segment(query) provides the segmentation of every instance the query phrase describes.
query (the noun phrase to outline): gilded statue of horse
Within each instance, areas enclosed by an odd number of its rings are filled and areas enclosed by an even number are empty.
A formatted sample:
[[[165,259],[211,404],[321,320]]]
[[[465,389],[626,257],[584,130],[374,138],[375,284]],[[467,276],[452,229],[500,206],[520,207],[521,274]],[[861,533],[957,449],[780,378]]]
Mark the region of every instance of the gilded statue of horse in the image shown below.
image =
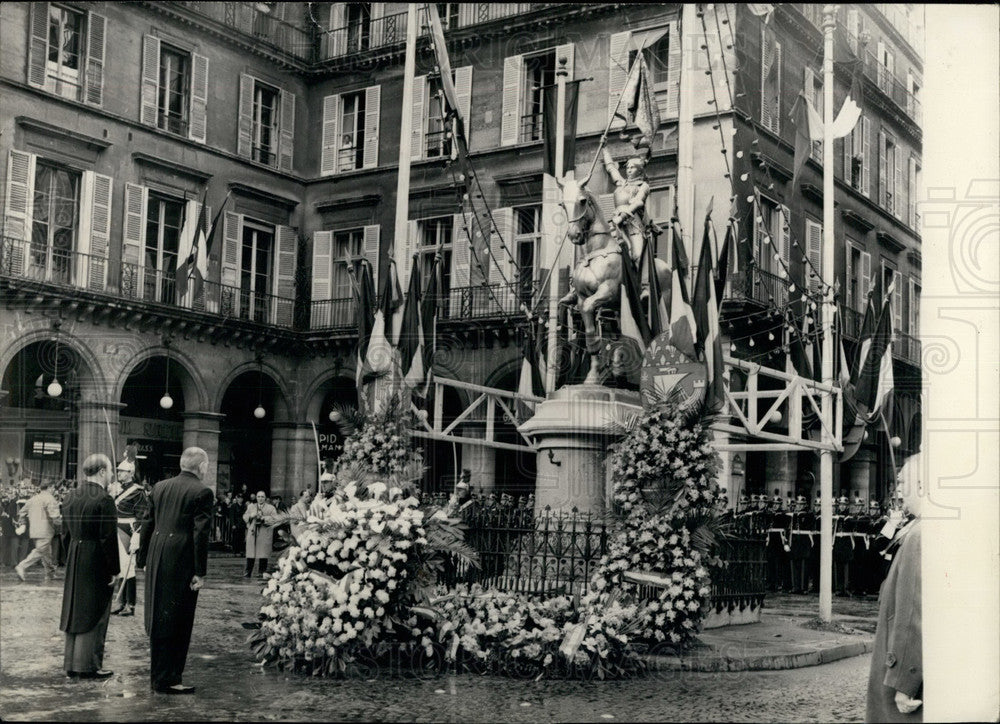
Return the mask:
[[[575,305],[583,320],[590,365],[584,384],[598,384],[598,368],[594,361],[602,345],[596,323],[596,312],[603,307],[615,308],[619,304],[622,267],[620,240],[626,238],[619,228],[603,217],[594,195],[585,187],[589,178],[582,181],[567,179],[558,182],[562,195],[561,205],[567,214],[567,238],[575,245],[583,248],[584,256],[576,264],[570,279],[570,292],[560,300],[559,305]],[[661,289],[669,288],[671,270],[663,260],[655,259],[656,274]],[[647,244],[652,242],[647,236]]]

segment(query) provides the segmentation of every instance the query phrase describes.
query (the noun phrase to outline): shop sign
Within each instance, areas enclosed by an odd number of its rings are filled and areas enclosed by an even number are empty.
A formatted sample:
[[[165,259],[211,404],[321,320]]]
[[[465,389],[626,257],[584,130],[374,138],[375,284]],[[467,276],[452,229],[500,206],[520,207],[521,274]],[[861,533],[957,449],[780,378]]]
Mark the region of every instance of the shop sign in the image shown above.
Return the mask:
[[[126,417],[122,416],[119,420],[119,433],[123,436],[130,438],[139,438],[173,440],[183,440],[183,423],[162,420]]]

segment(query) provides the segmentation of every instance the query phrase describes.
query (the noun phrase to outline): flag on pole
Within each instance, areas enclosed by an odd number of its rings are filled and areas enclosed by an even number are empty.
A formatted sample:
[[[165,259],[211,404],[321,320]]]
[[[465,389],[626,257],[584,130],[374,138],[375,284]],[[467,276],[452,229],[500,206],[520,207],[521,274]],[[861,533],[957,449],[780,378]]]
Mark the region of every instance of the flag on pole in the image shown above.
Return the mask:
[[[833,123],[834,138],[841,138],[849,134],[855,127],[862,114],[863,94],[863,61],[852,49],[842,28],[838,25],[834,38],[834,63],[846,69],[850,76],[851,80],[848,92],[840,109]]]
[[[565,85],[565,115],[563,127],[563,169],[556,169],[556,143],[559,125],[557,121],[558,89],[556,85],[546,86],[543,92],[542,112],[543,116],[544,154],[543,172],[560,179],[570,170],[575,169],[576,134],[578,111],[579,89],[581,81],[566,81]]]
[[[789,374],[794,374],[809,379],[814,379],[816,368],[814,362],[810,341],[811,325],[808,316],[804,314],[801,327],[797,322],[793,313],[789,308],[786,312],[786,334],[787,346],[785,371]]]
[[[886,401],[893,387],[891,346],[892,326],[892,310],[889,302],[894,285],[891,283],[881,303],[878,322],[858,378],[857,395],[859,406],[870,421],[874,420],[881,407]]]
[[[671,289],[669,311],[671,337],[669,343],[693,360],[698,359],[695,347],[695,333],[696,325],[687,288],[688,261],[678,221],[674,218],[672,226],[671,252],[672,256],[671,273]]]
[[[669,320],[666,303],[656,270],[655,262],[656,258],[654,253],[652,239],[648,239],[644,244],[644,251],[643,260],[645,275],[645,287],[648,295],[646,301],[645,310],[651,338],[654,338],[664,331]]]
[[[439,251],[433,259],[431,272],[420,305],[421,338],[423,342],[421,359],[425,378],[425,385],[422,396],[426,397],[433,380],[433,361],[436,344],[436,328],[440,294],[442,289],[442,257]]]
[[[723,383],[723,356],[719,323],[719,316],[711,239],[710,235],[711,221],[711,205],[705,219],[703,237],[694,292],[693,311],[696,323],[697,348],[701,351],[706,365],[708,401],[710,409],[720,409],[725,403],[725,393]]]
[[[419,257],[415,254],[411,267],[409,283],[403,310],[402,322],[397,343],[400,355],[401,371],[404,385],[413,388],[424,378],[423,353],[423,331],[420,317],[421,307],[421,277],[419,265]]]
[[[535,335],[535,325],[529,321],[524,330],[524,340],[522,346],[522,362],[519,379],[518,392],[523,395],[544,397],[544,382],[538,364],[537,342]]]
[[[822,120],[807,98],[804,93],[800,92],[794,105],[792,113],[792,121],[795,128],[795,142],[793,160],[793,171],[792,188],[796,188],[800,177],[802,168],[812,152],[813,142],[823,140],[823,127]]]
[[[430,21],[432,37],[432,46],[440,75],[442,89],[444,93],[446,103],[450,112],[459,119],[458,124],[464,132],[464,119],[461,118],[459,101],[453,77],[442,25],[440,19],[436,3],[429,3],[425,5]]]
[[[626,115],[622,115],[620,111],[615,114],[628,123],[634,123],[645,137],[651,141],[660,127],[661,121],[650,72],[643,51],[640,50],[628,75],[625,86],[622,92],[622,102],[620,108],[625,110]]]
[[[640,349],[644,349],[648,346],[652,339],[640,298],[641,291],[638,271],[631,256],[627,241],[620,241],[622,272],[620,318],[621,333],[623,337],[629,337],[636,341]]]
[[[360,396],[365,379],[371,375],[367,365],[367,354],[372,332],[375,310],[374,287],[369,264],[363,261],[357,274],[357,285],[355,291],[356,312],[358,332],[358,352],[356,364],[356,383]]]
[[[856,384],[858,383],[868,355],[878,324],[880,307],[876,309],[876,300],[882,299],[882,281],[880,275],[876,275],[874,290],[870,292],[866,302],[866,307],[858,339],[856,357],[856,362],[852,371],[852,377]]]
[[[851,382],[851,375],[850,366],[846,354],[843,339],[843,320],[839,308],[835,310],[835,339],[837,346],[837,356],[836,360],[837,372],[836,377],[842,389],[847,389]]]
[[[204,274],[200,267],[204,265],[204,261],[206,257],[204,240],[207,221],[207,213],[206,209],[207,189],[203,195],[198,220],[194,231],[192,244],[190,252],[186,259],[177,267],[175,281],[176,303],[181,306],[187,293],[189,280],[193,280],[192,289],[196,297],[203,287]]]
[[[393,353],[391,342],[391,327],[394,314],[401,304],[401,294],[394,260],[390,259],[380,280],[377,304],[374,315],[370,340],[366,354],[367,371],[374,376],[382,376],[392,371]]]
[[[730,218],[727,224],[727,229],[722,248],[719,253],[719,257],[715,277],[715,286],[716,300],[720,302],[724,297],[725,293],[725,289],[728,279],[730,257],[734,246],[734,219]]]

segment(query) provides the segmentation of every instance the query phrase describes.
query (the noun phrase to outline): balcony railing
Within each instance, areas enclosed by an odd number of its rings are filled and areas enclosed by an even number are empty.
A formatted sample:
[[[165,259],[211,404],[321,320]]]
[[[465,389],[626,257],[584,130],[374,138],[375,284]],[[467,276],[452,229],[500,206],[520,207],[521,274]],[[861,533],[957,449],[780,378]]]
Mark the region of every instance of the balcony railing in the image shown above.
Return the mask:
[[[731,277],[726,286],[724,293],[724,299],[747,300],[767,305],[771,303],[782,305],[787,303],[790,283],[787,279],[783,279],[777,275],[755,266],[742,274]],[[689,285],[691,284],[690,279],[694,279],[698,269],[694,265],[689,272]]]
[[[0,248],[0,275],[19,278],[56,286],[81,288],[99,292],[110,291],[108,285],[108,263],[104,257],[77,252],[8,236],[4,236]]]
[[[310,307],[309,329],[313,330],[355,328],[357,318],[355,301],[353,297],[313,301]]]
[[[861,56],[864,76],[872,82],[918,125],[922,125],[922,107],[920,102],[912,92],[908,90],[906,83],[900,79],[881,62],[866,46],[862,52],[862,46],[857,37],[845,30],[850,46]]]
[[[181,2],[177,3],[194,12],[223,24],[234,30],[259,41],[267,43],[279,50],[300,60],[309,62],[313,60],[313,43],[307,30],[258,9],[258,3],[238,2]]]
[[[543,114],[539,112],[530,114],[522,115],[520,125],[520,142],[528,142],[541,140],[543,137]]]
[[[405,42],[407,26],[407,13],[403,12],[376,18],[361,20],[322,32],[319,41],[319,60],[325,60],[343,57],[351,54],[394,46]],[[531,3],[461,3],[458,14],[449,22],[442,17],[446,31],[474,25],[525,12],[531,8]],[[426,34],[429,22],[423,12],[417,15],[421,33]]]

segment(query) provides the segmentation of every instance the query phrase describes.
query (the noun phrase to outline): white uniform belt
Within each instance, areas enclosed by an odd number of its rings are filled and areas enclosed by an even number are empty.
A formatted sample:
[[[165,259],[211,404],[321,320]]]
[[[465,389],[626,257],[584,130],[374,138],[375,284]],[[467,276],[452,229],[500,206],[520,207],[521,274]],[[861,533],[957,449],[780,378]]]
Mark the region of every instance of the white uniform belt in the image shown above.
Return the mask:
[[[132,524],[136,522],[136,518],[132,517],[124,518],[119,517],[118,520],[118,524]]]

